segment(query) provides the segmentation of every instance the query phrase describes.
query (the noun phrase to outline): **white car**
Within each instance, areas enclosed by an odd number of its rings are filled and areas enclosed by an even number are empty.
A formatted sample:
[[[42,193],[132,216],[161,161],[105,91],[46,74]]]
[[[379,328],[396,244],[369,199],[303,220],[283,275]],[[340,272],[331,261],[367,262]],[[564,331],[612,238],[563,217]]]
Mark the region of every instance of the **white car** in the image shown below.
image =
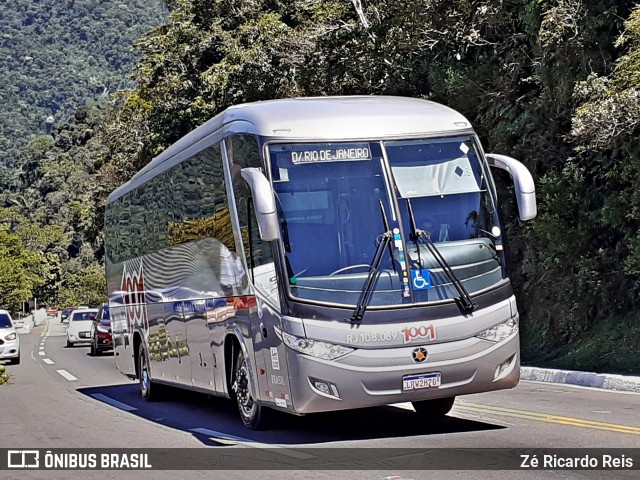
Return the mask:
[[[0,360],[8,360],[12,364],[20,364],[20,341],[19,336],[14,325],[11,317],[8,311],[4,310],[0,310]]]
[[[66,346],[71,347],[78,343],[91,343],[91,329],[93,321],[97,315],[98,309],[85,309],[73,310],[69,316],[66,335]]]

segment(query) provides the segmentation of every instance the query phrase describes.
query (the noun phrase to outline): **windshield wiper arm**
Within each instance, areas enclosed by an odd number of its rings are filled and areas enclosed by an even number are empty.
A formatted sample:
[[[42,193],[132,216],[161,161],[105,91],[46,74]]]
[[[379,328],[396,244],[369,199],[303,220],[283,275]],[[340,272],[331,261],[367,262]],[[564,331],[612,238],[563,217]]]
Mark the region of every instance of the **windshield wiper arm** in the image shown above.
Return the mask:
[[[381,273],[379,269],[382,258],[385,250],[388,246],[393,266],[393,252],[391,242],[393,234],[389,227],[386,215],[382,201],[380,201],[380,206],[382,219],[385,232],[382,234],[381,239],[376,248],[375,254],[370,266],[367,278],[362,289],[353,314],[348,320],[351,322],[358,322],[362,320],[374,290],[377,281]]]
[[[431,254],[447,276],[457,291],[460,296],[456,300],[463,313],[471,313],[477,309],[477,304],[474,303],[466,289],[457,277],[446,260],[441,254],[430,238],[429,234],[425,231],[417,228],[410,199],[407,199],[407,206],[410,219],[411,237],[415,244],[418,256],[418,260],[421,267],[420,255],[420,251],[418,243],[420,241],[426,245]]]

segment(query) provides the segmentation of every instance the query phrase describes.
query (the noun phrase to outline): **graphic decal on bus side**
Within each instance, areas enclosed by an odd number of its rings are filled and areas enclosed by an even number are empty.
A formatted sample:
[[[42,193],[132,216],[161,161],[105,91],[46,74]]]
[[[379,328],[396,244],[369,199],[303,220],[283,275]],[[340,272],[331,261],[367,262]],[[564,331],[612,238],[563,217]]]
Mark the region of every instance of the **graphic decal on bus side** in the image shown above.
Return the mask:
[[[130,333],[134,325],[141,325],[148,332],[148,319],[146,309],[145,291],[143,266],[141,260],[125,261],[124,263],[123,274],[121,282],[121,288],[123,300],[125,308],[127,328]]]

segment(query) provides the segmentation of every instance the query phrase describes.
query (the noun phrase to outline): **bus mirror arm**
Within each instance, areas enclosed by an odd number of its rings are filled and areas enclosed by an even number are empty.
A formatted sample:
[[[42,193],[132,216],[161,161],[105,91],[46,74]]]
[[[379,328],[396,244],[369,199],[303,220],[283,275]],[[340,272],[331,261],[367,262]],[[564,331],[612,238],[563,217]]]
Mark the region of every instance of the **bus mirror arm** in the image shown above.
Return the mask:
[[[535,193],[535,185],[531,174],[527,168],[520,162],[510,157],[504,155],[488,153],[486,156],[489,165],[506,171],[510,174],[513,180],[515,189],[520,219],[524,221],[535,218],[537,214],[537,207]]]
[[[268,180],[258,168],[251,167],[241,169],[241,176],[247,183],[251,189],[255,214],[258,224],[261,239],[265,241],[280,240],[280,232],[275,199],[271,186]]]

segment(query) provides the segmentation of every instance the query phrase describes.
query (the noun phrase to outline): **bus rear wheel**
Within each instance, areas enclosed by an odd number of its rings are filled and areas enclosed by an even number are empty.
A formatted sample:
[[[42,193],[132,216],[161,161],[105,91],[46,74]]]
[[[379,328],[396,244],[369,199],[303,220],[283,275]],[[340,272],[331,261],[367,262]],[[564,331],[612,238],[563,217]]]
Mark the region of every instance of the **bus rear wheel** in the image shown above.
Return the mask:
[[[238,408],[240,416],[245,426],[253,430],[261,430],[265,425],[266,409],[256,402],[251,390],[249,370],[249,365],[242,351],[243,350],[239,350],[236,360],[232,385],[232,388]]]
[[[451,410],[455,401],[455,397],[449,397],[445,398],[413,402],[411,402],[416,412],[422,417],[426,419],[438,419],[448,414]]]

